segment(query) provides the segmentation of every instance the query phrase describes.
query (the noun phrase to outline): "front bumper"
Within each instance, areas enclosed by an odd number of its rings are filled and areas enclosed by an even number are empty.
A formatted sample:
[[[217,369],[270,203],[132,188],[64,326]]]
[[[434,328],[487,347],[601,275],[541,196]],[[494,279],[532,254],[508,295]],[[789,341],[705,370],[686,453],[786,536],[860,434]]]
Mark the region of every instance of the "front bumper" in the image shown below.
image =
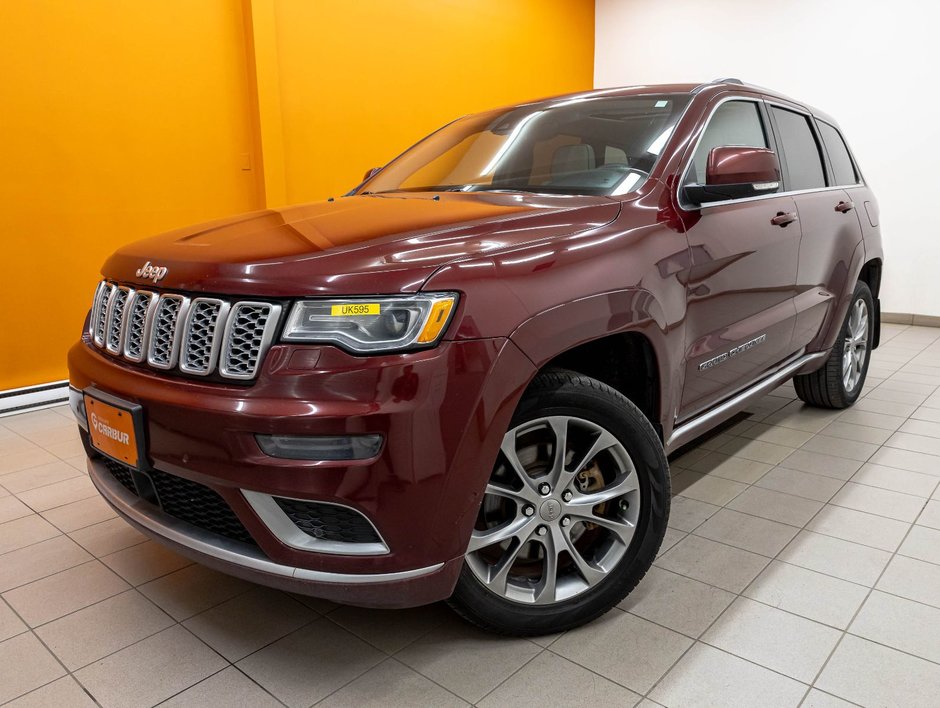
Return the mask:
[[[200,562],[259,582],[353,604],[392,607],[413,606],[446,598],[453,590],[489,471],[520,394],[534,371],[531,363],[506,339],[445,342],[433,350],[401,355],[357,358],[331,347],[272,346],[257,380],[248,387],[168,376],[118,360],[80,341],[69,353],[70,383],[77,392],[90,387],[144,407],[147,462],[150,468],[204,485],[222,497],[258,547],[220,537],[171,516],[117,484],[100,459],[89,460],[89,473],[101,493],[122,516],[144,531]],[[362,513],[380,533],[388,551],[374,554],[311,551],[287,544],[248,500],[254,493],[343,505]],[[386,443],[374,459],[337,462],[315,462],[268,457],[260,450],[254,435],[332,435],[382,433]]]

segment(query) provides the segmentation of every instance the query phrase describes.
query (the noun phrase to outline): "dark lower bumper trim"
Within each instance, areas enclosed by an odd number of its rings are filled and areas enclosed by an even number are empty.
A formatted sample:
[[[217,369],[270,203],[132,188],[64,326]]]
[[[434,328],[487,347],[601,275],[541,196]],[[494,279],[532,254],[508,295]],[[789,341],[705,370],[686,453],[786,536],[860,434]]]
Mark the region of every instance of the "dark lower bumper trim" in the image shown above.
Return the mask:
[[[407,580],[432,574],[443,568],[444,563],[410,570],[375,574],[359,574],[318,571],[275,563],[261,555],[260,551],[249,546],[211,534],[167,515],[133,495],[112,479],[100,462],[88,460],[89,475],[100,493],[119,514],[153,535],[200,554],[246,570],[303,582],[345,585],[363,585],[385,583]]]

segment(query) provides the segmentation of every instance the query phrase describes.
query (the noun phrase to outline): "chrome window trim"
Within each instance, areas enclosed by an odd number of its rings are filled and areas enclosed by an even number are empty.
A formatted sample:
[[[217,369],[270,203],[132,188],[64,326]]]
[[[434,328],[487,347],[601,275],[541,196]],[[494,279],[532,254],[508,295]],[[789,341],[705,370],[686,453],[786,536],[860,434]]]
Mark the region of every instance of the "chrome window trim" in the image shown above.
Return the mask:
[[[681,210],[688,212],[695,211],[705,206],[703,205],[697,208],[687,209],[684,204],[681,195],[683,186],[694,161],[694,157],[705,134],[718,109],[726,103],[735,101],[753,102],[759,111],[762,101],[761,97],[734,95],[720,98],[711,109],[691,149],[687,152],[688,160],[682,170],[676,188],[676,201]],[[771,126],[762,124],[765,132],[765,143],[767,137],[766,132]],[[745,201],[741,200],[724,200],[720,203]],[[776,191],[773,196],[780,195]],[[712,202],[711,204],[718,204],[718,202]],[[763,124],[763,115],[761,119]]]
[[[249,380],[255,377],[263,359],[273,339],[276,328],[280,319],[282,307],[278,304],[274,304],[267,302],[246,300],[234,302],[228,314],[223,332],[222,347],[220,352],[218,369],[221,376],[232,379]],[[227,353],[230,347],[231,330],[236,318],[237,312],[240,307],[269,307],[269,315],[262,334],[262,340],[259,346],[259,354],[250,373],[234,373],[227,370],[226,363],[228,357]]]
[[[113,286],[109,304],[106,328],[105,345],[105,350],[109,353],[115,356],[121,356],[125,338],[128,321],[128,305],[132,302],[135,292],[133,288],[122,286]],[[110,335],[116,302],[115,294],[121,291],[126,292],[126,297],[121,315],[121,321],[119,325],[118,341],[115,347],[111,347]]]
[[[218,298],[206,297],[198,297],[189,301],[183,326],[182,337],[180,342],[178,364],[179,369],[185,373],[202,376],[207,376],[213,372],[216,366],[223,339],[220,333],[224,334],[228,315],[232,307],[231,303]],[[186,354],[190,339],[192,322],[192,318],[195,314],[198,303],[207,303],[218,304],[220,308],[211,337],[210,353],[206,368],[204,370],[189,366],[186,362]]]
[[[363,517],[370,525],[377,535],[379,542],[365,543],[355,543],[318,539],[302,531],[276,503],[273,496],[268,494],[242,489],[241,491],[249,504],[273,535],[286,545],[301,550],[331,554],[354,555],[383,555],[391,552],[381,534],[369,518],[359,510],[347,505],[311,499],[303,499],[278,495],[281,498],[304,502],[334,506],[348,509]]]
[[[830,166],[826,149],[822,141],[822,137],[819,133],[815,121],[815,117],[806,109],[801,106],[796,107],[778,101],[770,100],[765,100],[765,104],[770,108],[776,108],[800,115],[805,118],[808,124],[813,141],[815,142],[823,173],[823,177],[827,184],[823,187],[796,191],[805,192],[817,191],[830,188],[837,185],[829,184],[830,178]],[[773,120],[776,126],[776,116]]]
[[[172,370],[176,365],[178,360],[179,346],[182,333],[180,323],[186,319],[189,301],[189,297],[173,293],[160,294],[158,308],[166,300],[174,299],[181,301],[180,308],[174,327],[168,360],[166,364],[157,363],[153,359],[153,342],[156,332],[152,325],[147,343],[147,364],[161,370]],[[153,317],[155,321],[159,310],[154,311]]]
[[[841,190],[845,188],[838,186],[781,192],[738,199],[733,199],[711,202],[701,205],[699,209],[704,209],[719,206],[751,202],[773,198],[823,192]],[[688,210],[683,208],[686,211],[696,211],[697,209]]]
[[[166,539],[192,551],[246,569],[268,573],[275,576],[316,583],[341,584],[361,584],[384,583],[429,575],[445,567],[443,562],[424,567],[384,573],[343,573],[314,570],[276,563],[264,557],[261,551],[241,543],[220,537],[169,516],[126,490],[118,482],[110,480],[102,462],[87,460],[87,467],[91,480],[105,499],[118,514],[151,535]]]
[[[813,115],[811,118],[814,122],[823,124],[836,131],[844,146],[851,162],[854,170],[859,180],[854,183],[842,183],[838,185],[833,185],[843,188],[851,188],[864,186],[864,180],[854,156],[840,128],[832,123]],[[828,147],[826,147],[825,140],[820,132],[819,136],[824,148],[828,154]],[[835,174],[833,170],[833,177],[835,180]],[[831,157],[829,157],[830,162],[831,164]]]
[[[681,192],[684,182],[692,163],[693,158],[708,126],[718,108],[723,104],[730,101],[748,101],[757,104],[774,105],[781,108],[802,114],[814,120],[817,118],[803,109],[799,109],[789,105],[753,96],[734,95],[721,98],[713,107],[709,113],[694,145],[688,153],[689,160],[681,171],[681,177],[678,181],[675,192],[676,203],[681,211],[688,213],[714,207],[746,203],[773,198],[827,191],[841,190],[847,187],[856,187],[865,186],[864,180],[852,185],[841,185],[810,189],[778,192],[750,197],[717,201],[688,208],[682,200]]]
[[[147,356],[149,341],[149,336],[154,313],[159,300],[159,294],[153,291],[143,290],[139,290],[135,292],[133,301],[129,301],[130,307],[128,314],[127,326],[129,329],[134,307],[138,298],[145,296],[150,298],[147,311],[144,317],[144,325],[141,337],[140,357],[136,357],[130,354],[128,350],[128,344],[129,340],[126,331],[124,337],[124,345],[122,348],[122,353],[125,359],[137,363],[144,362]]]

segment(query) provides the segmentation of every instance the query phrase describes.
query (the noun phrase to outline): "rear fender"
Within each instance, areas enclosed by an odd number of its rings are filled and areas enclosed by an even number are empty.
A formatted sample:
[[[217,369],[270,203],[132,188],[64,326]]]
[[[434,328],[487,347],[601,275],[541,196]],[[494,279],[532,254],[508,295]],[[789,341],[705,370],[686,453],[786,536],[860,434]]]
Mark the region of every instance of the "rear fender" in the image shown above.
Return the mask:
[[[855,287],[866,259],[864,241],[859,241],[847,267],[838,269],[835,274],[831,284],[832,290],[837,296],[818,334],[807,346],[807,351],[812,352],[828,350],[834,346],[843,322],[850,306]],[[872,313],[873,318],[877,315]]]

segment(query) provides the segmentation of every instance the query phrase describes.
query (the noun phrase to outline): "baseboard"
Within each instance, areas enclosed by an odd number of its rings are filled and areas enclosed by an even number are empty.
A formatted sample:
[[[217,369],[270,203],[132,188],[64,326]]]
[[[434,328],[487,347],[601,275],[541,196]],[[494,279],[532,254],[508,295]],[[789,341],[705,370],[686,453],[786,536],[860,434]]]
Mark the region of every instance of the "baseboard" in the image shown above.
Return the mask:
[[[881,321],[885,323],[907,325],[935,327],[940,327],[940,316],[921,315],[917,314],[881,312]]]
[[[918,326],[940,327],[940,316],[916,315],[913,315],[913,325]]]
[[[0,417],[37,409],[45,408],[67,402],[68,398],[68,382],[63,380],[49,383],[15,389],[0,391]]]

